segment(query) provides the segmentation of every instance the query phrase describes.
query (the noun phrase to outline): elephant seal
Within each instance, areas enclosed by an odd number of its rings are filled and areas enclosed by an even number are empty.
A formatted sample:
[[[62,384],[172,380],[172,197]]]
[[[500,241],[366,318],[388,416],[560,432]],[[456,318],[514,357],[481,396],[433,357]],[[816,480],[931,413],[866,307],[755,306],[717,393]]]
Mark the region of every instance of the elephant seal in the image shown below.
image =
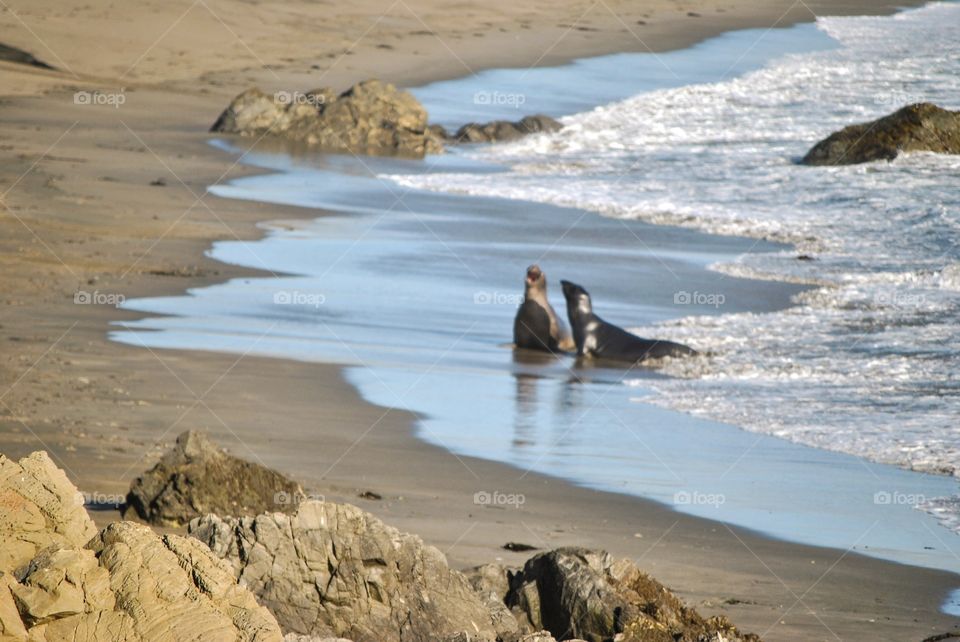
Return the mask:
[[[650,359],[697,355],[696,351],[689,347],[678,343],[662,340],[643,339],[605,321],[593,313],[590,295],[579,285],[566,281],[561,281],[569,318],[578,355],[635,363]]]
[[[552,352],[563,351],[572,351],[574,347],[573,341],[563,324],[558,318],[547,297],[547,285],[545,275],[537,264],[529,266],[526,273],[524,300],[517,312],[514,322],[514,342],[516,347]]]

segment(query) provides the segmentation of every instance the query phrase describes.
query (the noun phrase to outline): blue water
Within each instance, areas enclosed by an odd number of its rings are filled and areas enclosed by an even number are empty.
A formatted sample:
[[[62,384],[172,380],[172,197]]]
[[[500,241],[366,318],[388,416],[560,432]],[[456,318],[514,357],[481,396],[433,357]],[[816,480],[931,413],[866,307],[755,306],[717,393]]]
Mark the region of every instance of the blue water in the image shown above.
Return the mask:
[[[620,324],[649,326],[688,314],[722,320],[721,314],[776,313],[805,291],[802,286],[747,279],[708,270],[707,266],[790,250],[783,245],[615,218],[560,206],[410,189],[382,177],[390,175],[432,177],[468,173],[477,184],[497,185],[508,169],[456,150],[421,162],[325,155],[298,157],[263,152],[246,155],[244,163],[276,171],[211,187],[218,196],[327,209],[332,213],[311,222],[271,226],[261,242],[216,242],[209,254],[224,262],[270,270],[277,276],[233,280],[175,297],[129,300],[127,308],[160,315],[125,324],[110,336],[125,343],[267,355],[347,364],[347,377],[370,402],[419,412],[418,436],[455,452],[511,463],[521,476],[528,470],[559,476],[586,486],[634,494],[666,503],[677,510],[751,528],[786,540],[827,546],[928,567],[960,571],[959,539],[916,506],[928,499],[957,494],[956,479],[918,473],[739,429],[736,425],[698,418],[646,403],[663,374],[653,371],[579,367],[571,360],[517,356],[507,346],[526,264],[540,262],[554,286],[561,277],[584,283],[602,316]],[[512,117],[512,107],[475,104],[477,93],[525,91],[523,112],[569,113],[646,91],[735,78],[792,52],[829,50],[837,45],[812,24],[767,33],[733,32],[686,50],[662,54],[627,54],[583,61],[557,69],[496,71],[415,90],[438,121],[453,125],[469,120]],[[700,303],[677,309],[678,292],[720,292],[726,297],[722,308]],[[509,478],[497,490],[509,493]]]

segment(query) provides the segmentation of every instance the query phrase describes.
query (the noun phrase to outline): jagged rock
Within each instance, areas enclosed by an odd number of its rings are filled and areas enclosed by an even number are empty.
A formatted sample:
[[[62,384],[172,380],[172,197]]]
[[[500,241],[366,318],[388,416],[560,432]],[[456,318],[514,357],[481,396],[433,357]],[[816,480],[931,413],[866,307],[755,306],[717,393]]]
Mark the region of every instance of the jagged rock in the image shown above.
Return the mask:
[[[33,559],[26,568],[18,573],[20,583],[10,588],[23,621],[29,626],[44,624],[53,620],[87,612],[112,611],[115,606],[114,596],[110,589],[110,577],[106,570],[100,567],[92,551],[83,549],[59,549],[49,548]]]
[[[464,143],[481,143],[513,141],[533,133],[550,132],[560,131],[562,124],[548,116],[539,114],[525,117],[516,122],[502,121],[495,121],[483,124],[469,123],[461,127],[453,137],[454,141]]]
[[[704,619],[693,609],[686,606],[669,590],[643,573],[629,559],[614,561],[608,553],[579,548],[562,548],[537,555],[528,560],[521,572],[511,578],[511,587],[506,600],[522,625],[534,630],[546,630],[559,639],[581,638],[590,642],[601,642],[613,639],[624,642],[758,642],[759,638],[751,634],[743,635],[723,617]]]
[[[96,533],[96,528],[84,509],[82,496],[44,451],[38,451],[16,462],[0,454],[0,543],[0,571],[12,572],[29,562],[41,550],[50,546],[63,547],[83,547]]]
[[[926,151],[950,154],[960,154],[960,111],[949,111],[929,103],[919,103],[907,106],[889,115],[874,121],[849,126],[832,134],[819,142],[807,153],[802,162],[808,165],[846,165],[881,160],[892,160],[901,152]]]
[[[8,573],[0,571],[0,639],[12,638],[17,639],[24,639],[27,635],[27,631],[20,616],[12,591],[18,585],[15,579]]]
[[[280,642],[282,636],[278,623],[248,590],[239,586],[230,568],[198,541],[174,535],[158,536],[149,527],[129,522],[113,523],[98,534],[84,508],[78,491],[42,451],[14,463],[0,455],[0,521],[5,568],[0,568],[0,638],[81,642],[105,640],[123,641],[238,640],[253,642]],[[43,547],[26,559],[27,552]]]
[[[179,526],[207,512],[240,516],[276,511],[291,512],[304,493],[298,484],[278,473],[261,465],[228,455],[215,446],[203,433],[188,430],[178,437],[174,448],[162,457],[156,465],[133,482],[127,497],[127,510],[133,509],[141,518],[157,525]]]
[[[280,641],[281,633],[276,621],[248,590],[238,585],[229,567],[196,540],[175,535],[158,536],[148,527],[130,522],[116,522],[105,528],[90,544],[90,549],[97,555],[100,566],[109,572],[111,589],[116,597],[117,608],[132,617],[137,634],[147,640],[221,640]]]
[[[491,614],[463,575],[449,568],[443,554],[414,535],[403,533],[354,506],[307,500],[293,516],[277,513],[237,519],[208,515],[190,522],[188,532],[208,545],[215,554],[228,561],[240,583],[248,588],[274,613],[285,632],[323,636],[343,636],[359,642],[409,642],[454,639],[466,633],[471,641],[493,640],[498,636]]]
[[[485,564],[462,571],[473,589],[481,598],[490,611],[499,639],[506,641],[516,640],[522,633],[529,632],[521,630],[516,619],[506,606],[505,601],[510,586],[509,579],[511,574],[518,572],[516,568],[508,568],[498,564]]]
[[[272,135],[331,151],[349,151],[356,154],[398,155],[420,157],[427,153],[442,152],[442,144],[427,131],[427,111],[410,93],[396,89],[394,85],[373,80],[358,83],[338,96],[331,89],[321,89],[300,93],[279,92],[270,96],[255,88],[238,95],[221,115],[213,126],[212,131],[254,136]]]

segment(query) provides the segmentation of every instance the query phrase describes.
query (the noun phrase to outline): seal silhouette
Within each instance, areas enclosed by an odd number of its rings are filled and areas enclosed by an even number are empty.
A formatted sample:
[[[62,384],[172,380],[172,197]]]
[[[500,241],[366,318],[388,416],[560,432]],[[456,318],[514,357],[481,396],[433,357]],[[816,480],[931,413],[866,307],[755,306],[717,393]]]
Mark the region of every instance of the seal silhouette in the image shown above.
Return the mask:
[[[526,272],[524,300],[517,312],[514,322],[514,342],[517,347],[551,352],[570,351],[574,348],[573,342],[563,323],[559,320],[547,297],[547,284],[545,275],[537,264],[528,267]]]
[[[635,363],[650,359],[697,355],[696,351],[686,345],[664,340],[654,340],[641,338],[603,320],[593,312],[590,296],[583,287],[568,281],[561,281],[569,318],[578,355]]]

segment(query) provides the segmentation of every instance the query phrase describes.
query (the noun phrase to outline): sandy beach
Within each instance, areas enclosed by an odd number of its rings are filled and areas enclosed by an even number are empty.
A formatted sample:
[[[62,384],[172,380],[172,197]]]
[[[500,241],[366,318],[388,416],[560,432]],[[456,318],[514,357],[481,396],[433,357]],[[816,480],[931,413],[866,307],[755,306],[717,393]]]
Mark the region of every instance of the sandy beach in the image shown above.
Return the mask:
[[[259,238],[263,221],[315,218],[323,212],[219,198],[206,193],[207,188],[253,172],[208,144],[210,124],[229,99],[250,85],[269,90],[347,85],[374,75],[406,87],[491,67],[545,65],[608,52],[673,50],[730,29],[781,27],[825,13],[887,13],[903,2],[802,3],[782,1],[678,2],[659,0],[640,6],[569,1],[529,7],[500,1],[478,5],[362,2],[348,8],[313,3],[151,2],[118,9],[98,0],[71,11],[44,0],[0,13],[1,42],[29,51],[56,70],[3,62],[2,227],[4,298],[0,337],[6,346],[0,368],[0,451],[13,458],[44,449],[82,491],[111,502],[187,428],[206,430],[231,452],[289,474],[328,499],[351,502],[441,548],[455,567],[494,561],[521,563],[527,555],[500,549],[509,540],[546,548],[567,545],[599,547],[632,559],[706,614],[724,613],[741,627],[771,640],[916,640],[957,627],[938,607],[957,579],[949,573],[897,565],[841,551],[796,545],[681,514],[637,498],[589,490],[487,461],[458,457],[413,437],[413,415],[364,403],[336,366],[223,354],[134,348],[106,340],[110,322],[138,318],[113,306],[118,299],[172,294],[252,273],[205,257],[212,241]],[[485,488],[507,488],[527,498],[522,510],[478,507],[472,495]],[[98,91],[124,96],[118,105],[77,105],[76,91]],[[98,524],[117,519],[114,510],[92,511]],[[364,490],[382,495],[382,500],[359,499]]]

